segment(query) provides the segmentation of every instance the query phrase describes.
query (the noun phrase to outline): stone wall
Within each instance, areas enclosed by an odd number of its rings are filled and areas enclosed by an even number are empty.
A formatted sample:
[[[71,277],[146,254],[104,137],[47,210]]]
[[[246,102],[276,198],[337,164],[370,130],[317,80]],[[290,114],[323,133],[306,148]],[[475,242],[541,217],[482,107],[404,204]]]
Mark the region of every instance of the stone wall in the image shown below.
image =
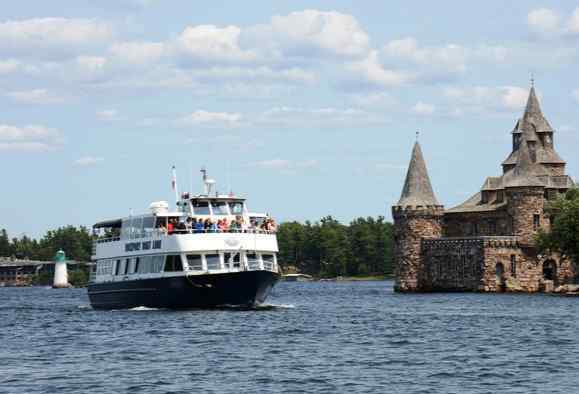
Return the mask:
[[[496,210],[497,211],[482,212],[445,213],[443,223],[443,234],[447,237],[461,237],[484,236],[494,236],[499,235],[501,236],[512,235],[512,221],[508,215],[506,209]]]
[[[393,207],[392,212],[394,220],[394,258],[395,290],[402,292],[417,291],[421,289],[422,285],[424,270],[421,264],[421,247],[422,239],[427,238],[439,238],[442,234],[442,223],[443,207],[407,208]]]
[[[427,239],[423,240],[422,245],[422,256],[425,272],[424,289],[428,291],[477,291],[481,290],[484,257],[483,242],[481,238],[442,238],[437,240]]]
[[[507,189],[508,206],[507,209],[509,216],[512,217],[513,235],[518,236],[520,244],[529,246],[534,244],[534,237],[537,233],[539,228],[549,229],[549,221],[544,214],[544,188],[540,187],[521,187],[517,188],[511,188]],[[534,219],[535,215],[539,218],[536,226]]]

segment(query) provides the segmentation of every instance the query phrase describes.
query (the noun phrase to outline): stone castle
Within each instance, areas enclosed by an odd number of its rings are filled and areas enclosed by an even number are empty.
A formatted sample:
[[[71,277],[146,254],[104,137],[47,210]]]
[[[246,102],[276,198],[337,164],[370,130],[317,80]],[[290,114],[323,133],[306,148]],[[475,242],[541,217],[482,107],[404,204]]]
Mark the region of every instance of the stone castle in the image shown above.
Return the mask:
[[[553,136],[554,130],[543,115],[534,88],[531,87],[524,114],[512,132],[512,152],[502,164],[502,176],[486,178],[480,191],[460,205],[446,211],[434,195],[419,142],[415,143],[400,201],[392,207],[394,230],[395,291],[404,292],[461,291],[497,292],[501,291],[548,292],[560,285],[570,283],[575,279],[576,269],[571,261],[556,254],[540,255],[534,245],[534,237],[540,229],[550,229],[550,218],[544,211],[544,204],[573,187],[573,181],[565,172],[566,164],[555,151]]]

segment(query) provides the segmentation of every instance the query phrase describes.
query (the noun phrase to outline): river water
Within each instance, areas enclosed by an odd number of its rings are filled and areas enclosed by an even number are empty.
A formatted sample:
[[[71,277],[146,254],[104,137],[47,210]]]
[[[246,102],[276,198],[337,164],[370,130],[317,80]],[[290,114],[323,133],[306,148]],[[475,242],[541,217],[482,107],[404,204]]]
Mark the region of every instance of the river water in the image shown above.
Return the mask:
[[[392,281],[381,282],[333,282],[281,283],[274,290],[266,306],[253,311],[236,309],[176,311],[138,309],[125,311],[95,311],[91,309],[84,289],[0,288],[0,393],[278,393],[574,393],[579,391],[579,299],[542,295],[444,294],[399,295],[392,292]]]

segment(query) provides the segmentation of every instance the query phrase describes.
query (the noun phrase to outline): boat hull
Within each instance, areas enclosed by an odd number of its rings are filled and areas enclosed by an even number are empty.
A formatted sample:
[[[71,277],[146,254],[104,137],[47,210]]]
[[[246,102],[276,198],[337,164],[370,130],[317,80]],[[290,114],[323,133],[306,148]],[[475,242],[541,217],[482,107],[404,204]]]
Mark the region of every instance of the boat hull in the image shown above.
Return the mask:
[[[242,272],[169,277],[88,284],[88,295],[93,309],[125,309],[143,306],[151,308],[182,309],[193,308],[208,308],[229,305],[250,307],[264,302],[273,287],[279,279],[279,274],[268,271],[246,271]]]

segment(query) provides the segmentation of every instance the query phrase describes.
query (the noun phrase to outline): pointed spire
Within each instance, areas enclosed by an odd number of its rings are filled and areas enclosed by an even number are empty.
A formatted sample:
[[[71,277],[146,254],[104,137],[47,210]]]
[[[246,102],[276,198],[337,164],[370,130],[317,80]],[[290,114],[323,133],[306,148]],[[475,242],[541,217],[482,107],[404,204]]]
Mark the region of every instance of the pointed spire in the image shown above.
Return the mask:
[[[530,90],[530,91],[525,110],[525,112],[524,116],[537,114],[542,116],[542,112],[540,106],[535,90],[534,85],[534,81],[533,83]]]
[[[420,145],[418,141],[415,142],[404,186],[400,200],[396,205],[399,206],[440,206],[434,194],[428,174]]]

